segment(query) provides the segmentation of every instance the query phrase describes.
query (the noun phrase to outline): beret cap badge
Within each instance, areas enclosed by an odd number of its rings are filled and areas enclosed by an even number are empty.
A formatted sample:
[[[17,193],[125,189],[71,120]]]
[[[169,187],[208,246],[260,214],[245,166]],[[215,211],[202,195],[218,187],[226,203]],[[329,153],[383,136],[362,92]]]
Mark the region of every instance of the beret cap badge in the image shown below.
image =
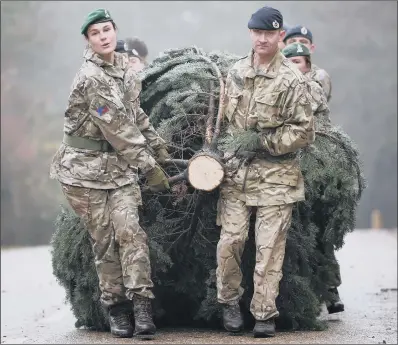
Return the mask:
[[[279,28],[280,25],[279,24],[275,19],[272,24],[274,28],[277,28],[275,29]]]
[[[306,28],[304,27],[301,28],[301,33],[304,35],[306,35],[308,32]]]

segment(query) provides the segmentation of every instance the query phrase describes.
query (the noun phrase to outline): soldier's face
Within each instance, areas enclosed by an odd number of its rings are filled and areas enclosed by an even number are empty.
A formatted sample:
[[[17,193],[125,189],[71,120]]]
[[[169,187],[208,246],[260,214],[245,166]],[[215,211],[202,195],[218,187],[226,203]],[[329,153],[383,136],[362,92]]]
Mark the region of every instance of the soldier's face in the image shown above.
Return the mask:
[[[116,31],[113,26],[112,22],[106,22],[94,24],[90,26],[87,32],[87,39],[90,45],[94,52],[98,54],[103,56],[111,54],[116,48],[117,38]]]
[[[144,69],[145,67],[144,63],[140,60],[140,58],[133,56],[132,55],[129,59],[129,65],[137,72],[138,72]]]
[[[288,58],[290,61],[294,63],[303,74],[309,72],[310,68],[308,65],[306,60],[304,56],[295,56],[297,57],[292,57]]]
[[[298,36],[290,38],[285,42],[286,46],[292,43],[300,43],[304,45],[310,50],[311,54],[313,53],[315,49],[315,45],[311,43],[312,42],[308,39],[304,37]]]
[[[250,29],[250,35],[254,52],[261,56],[266,56],[275,53],[279,49],[278,46],[279,42],[283,40],[284,35],[284,31],[280,30],[274,30],[270,31],[266,30]]]

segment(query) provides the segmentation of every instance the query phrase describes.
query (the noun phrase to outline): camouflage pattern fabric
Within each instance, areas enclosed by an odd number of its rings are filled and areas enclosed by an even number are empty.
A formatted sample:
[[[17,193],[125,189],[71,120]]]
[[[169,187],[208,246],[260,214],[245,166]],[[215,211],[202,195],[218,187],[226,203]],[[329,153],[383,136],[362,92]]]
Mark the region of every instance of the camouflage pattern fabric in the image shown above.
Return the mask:
[[[152,292],[153,284],[151,277],[151,270],[147,240],[147,235],[139,225],[138,208],[141,203],[141,193],[138,185],[133,184],[110,190],[93,189],[61,184],[64,195],[72,208],[78,216],[82,218],[89,233],[95,258],[95,263],[101,291],[101,303],[105,306],[109,306],[129,300],[136,294],[150,298],[155,298]]]
[[[313,64],[312,63],[311,70],[308,74],[309,74],[310,79],[317,81],[321,85],[323,90],[324,90],[327,101],[328,102],[330,102],[332,95],[332,87],[331,78],[327,72],[323,69],[319,68],[317,65]]]
[[[140,106],[139,97],[141,85],[133,69],[129,67],[128,60],[123,54],[115,53],[114,64],[108,64],[88,47],[84,55],[85,61],[74,79],[64,122],[64,131],[66,135],[97,141],[106,141],[112,146],[113,150],[106,152],[95,150],[76,148],[63,143],[53,158],[50,175],[61,183],[63,192],[68,202],[75,212],[83,219],[90,234],[101,291],[101,300],[105,307],[131,299],[134,293],[154,299],[152,291],[151,270],[146,235],[139,224],[138,207],[141,203],[141,195],[137,180],[138,168],[144,173],[152,172],[156,162],[150,152],[149,147],[156,151],[162,150],[165,144],[150,124],[147,116]]]
[[[256,206],[279,205],[304,200],[304,183],[300,168],[298,159],[279,159],[284,155],[295,152],[313,142],[315,138],[314,129],[314,120],[311,105],[310,87],[307,80],[288,59],[278,52],[266,70],[260,69],[256,71],[252,65],[252,54],[236,63],[230,71],[227,78],[224,111],[227,132],[233,135],[235,129],[253,129],[261,133],[264,151],[275,158],[268,160],[257,158],[248,166],[243,165],[238,159],[228,160],[226,177],[221,187],[222,193],[231,195],[245,202],[249,206]]]
[[[129,67],[127,57],[122,54],[115,53],[115,63],[112,65],[104,61],[89,48],[85,52],[85,60],[74,80],[65,117],[64,130],[65,134],[96,140],[107,140],[115,150],[114,152],[103,152],[76,148],[62,144],[52,160],[50,176],[66,184],[88,188],[103,189],[117,188],[137,181],[137,170],[141,169],[143,173],[154,167],[155,161],[150,152],[149,147],[156,151],[165,147],[165,143],[159,136],[149,122],[148,117],[140,107],[139,95],[141,90],[141,84],[133,69]]]
[[[227,77],[224,110],[227,134],[233,135],[235,129],[260,131],[264,150],[270,158],[256,157],[246,164],[236,158],[230,160],[227,164],[226,178],[220,188],[220,196],[217,223],[222,226],[221,235],[217,250],[217,285],[219,302],[226,304],[236,303],[242,296],[240,262],[249,227],[251,206],[258,206],[256,217],[256,266],[254,276],[255,289],[251,305],[251,311],[256,320],[265,320],[279,315],[274,302],[279,292],[279,283],[282,277],[282,267],[285,251],[286,235],[291,223],[293,203],[304,199],[304,182],[297,157],[286,158],[286,155],[291,154],[315,141],[314,119],[311,104],[310,88],[307,80],[290,61],[278,51],[268,67],[253,67],[253,52],[233,66]]]
[[[250,308],[251,312],[256,320],[266,320],[272,317],[277,317],[279,313],[276,307],[275,301],[279,293],[279,283],[282,278],[282,269],[285,251],[287,232],[291,224],[292,212],[292,203],[283,205],[258,207],[256,215],[255,233],[256,249],[256,263],[254,273],[254,292]],[[217,249],[217,274],[218,302],[229,304],[237,303],[244,292],[241,286],[242,276],[240,265],[245,243],[248,237],[249,223],[252,207],[248,207],[245,203],[240,200],[232,198],[222,198],[220,204],[219,219],[222,230]]]
[[[321,85],[317,81],[309,80],[309,84],[311,89],[311,105],[315,119],[315,129],[320,130],[325,129],[331,126],[330,113],[330,109],[328,105],[326,97]]]

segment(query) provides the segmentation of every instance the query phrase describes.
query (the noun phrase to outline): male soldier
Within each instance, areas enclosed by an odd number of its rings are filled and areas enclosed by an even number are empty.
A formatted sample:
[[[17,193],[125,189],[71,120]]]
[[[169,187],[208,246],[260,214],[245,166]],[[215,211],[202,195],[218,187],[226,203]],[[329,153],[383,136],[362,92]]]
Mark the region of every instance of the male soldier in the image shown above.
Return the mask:
[[[143,41],[136,38],[127,38],[124,40],[119,40],[116,47],[115,52],[126,53],[129,59],[130,66],[137,72],[141,71],[148,65],[147,58],[148,54],[148,50],[146,45]]]
[[[148,59],[148,49],[146,44],[144,41],[135,37],[133,38],[127,38],[126,41],[127,46],[127,50],[133,52],[134,54],[130,57],[130,61],[132,64],[136,64],[141,69],[145,68],[148,64],[147,57]]]
[[[285,44],[283,40],[283,38],[278,42],[278,46],[280,50],[281,51],[282,51],[286,45]],[[289,28],[289,27],[285,22],[283,25],[283,30],[284,32],[283,37],[284,37],[286,33]]]
[[[226,178],[220,189],[218,224],[222,226],[220,238],[217,248],[217,280],[218,300],[223,306],[223,317],[224,327],[231,332],[240,332],[244,326],[239,304],[243,291],[241,286],[242,275],[240,267],[243,250],[248,235],[250,214],[253,207],[257,206],[255,231],[256,245],[256,264],[254,274],[254,292],[250,309],[256,321],[253,332],[255,337],[275,336],[275,318],[279,315],[275,301],[279,291],[279,283],[282,276],[282,266],[284,258],[287,232],[291,223],[293,203],[304,199],[304,184],[296,151],[314,142],[314,121],[310,103],[309,86],[305,78],[281,53],[278,47],[278,43],[282,36],[283,17],[279,11],[270,7],[263,7],[253,14],[248,24],[252,45],[252,49],[248,56],[236,62],[228,74],[226,84],[226,98],[224,111],[226,120],[226,133],[233,136],[236,131],[250,131],[258,144],[256,152],[241,151],[228,161]],[[225,158],[231,153],[225,151]]]
[[[142,203],[137,173],[139,169],[146,176],[149,188],[156,193],[169,188],[167,178],[164,173],[148,150],[148,146],[154,151],[158,162],[164,161],[168,155],[165,143],[156,132],[140,105],[139,97],[141,86],[135,72],[128,65],[127,57],[114,51],[116,47],[116,26],[107,10],[99,8],[88,15],[81,29],[81,34],[85,36],[88,44],[84,54],[84,61],[74,79],[64,120],[64,140],[52,161],[51,176],[59,181],[63,192],[70,206],[84,222],[90,235],[101,293],[100,300],[109,317],[111,333],[118,337],[132,337],[133,331],[130,315],[133,310],[135,323],[134,336],[151,339],[157,330],[152,319],[151,301],[154,297],[147,236],[139,223],[138,208]]]
[[[284,42],[286,46],[292,43],[301,43],[307,46],[312,55],[315,50],[315,46],[313,43],[313,36],[310,30],[303,26],[299,25],[291,28],[287,31],[284,38]],[[311,79],[315,79],[321,84],[326,96],[328,102],[330,102],[331,97],[332,89],[331,79],[329,75],[325,70],[320,68],[313,63],[311,71],[312,75]]]
[[[331,271],[336,273],[328,277],[327,285],[329,285],[329,295],[326,304],[329,314],[336,313],[344,311],[344,305],[339,296],[337,287],[341,285],[341,280],[340,267],[335,255],[334,249],[332,245],[323,242],[322,239],[318,239],[318,242],[320,249],[329,259]],[[315,80],[310,80],[312,102],[312,107],[315,118],[315,128],[319,130],[330,125],[329,108],[320,84]],[[312,76],[311,72],[311,55],[309,49],[304,45],[300,43],[294,43],[287,46],[282,52],[290,61],[296,65],[303,74],[310,78]]]

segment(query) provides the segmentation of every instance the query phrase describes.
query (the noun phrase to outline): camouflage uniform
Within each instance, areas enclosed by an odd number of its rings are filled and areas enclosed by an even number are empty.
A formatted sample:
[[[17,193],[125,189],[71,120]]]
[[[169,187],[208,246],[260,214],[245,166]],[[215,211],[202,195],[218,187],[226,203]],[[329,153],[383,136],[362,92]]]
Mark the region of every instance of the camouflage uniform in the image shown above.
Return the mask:
[[[313,112],[315,119],[315,127],[317,131],[321,131],[326,130],[331,127],[330,112],[329,107],[322,88],[318,82],[310,79],[309,83],[311,87],[311,103]],[[340,267],[336,257],[333,245],[328,243],[324,243],[321,238],[318,238],[318,247],[320,251],[324,253],[324,254],[328,260],[328,266],[331,267],[327,270],[334,273],[329,274],[324,277],[324,283],[331,288],[336,288],[341,285],[342,281],[341,280]]]
[[[332,94],[332,86],[331,79],[329,75],[325,70],[320,68],[314,64],[311,65],[311,71],[307,73],[309,74],[309,78],[316,81],[321,85],[326,97],[328,103],[329,102],[330,102]]]
[[[138,207],[141,203],[141,196],[138,181],[137,171],[147,172],[155,166],[155,161],[148,149],[148,144],[155,151],[164,147],[164,142],[155,131],[139,103],[140,84],[134,72],[128,65],[128,59],[123,54],[115,53],[115,65],[108,64],[89,48],[84,53],[85,60],[74,80],[65,117],[63,143],[53,158],[50,175],[61,183],[63,192],[74,211],[83,219],[90,234],[101,291],[101,302],[107,307],[131,298],[136,294],[153,299],[150,261],[146,235],[138,223]],[[95,147],[87,150],[87,141]]]
[[[311,89],[311,105],[315,119],[315,129],[320,130],[325,129],[331,126],[330,114],[330,110],[327,102],[326,97],[321,85],[317,82],[313,80],[309,80],[309,84]]]
[[[304,199],[304,182],[296,152],[314,141],[314,122],[310,102],[309,85],[301,73],[278,51],[266,70],[260,69],[256,70],[253,66],[253,52],[233,66],[228,75],[226,85],[226,99],[224,111],[227,123],[227,133],[233,133],[234,129],[254,129],[261,133],[264,152],[257,156],[247,165],[235,157],[227,163],[227,175],[220,189],[218,224],[222,226],[221,236],[217,249],[217,274],[218,302],[225,304],[236,304],[244,292],[241,286],[242,275],[240,267],[241,257],[248,234],[250,213],[253,206],[257,206],[257,216],[255,228],[256,248],[256,263],[254,275],[254,293],[251,305],[251,311],[256,320],[266,320],[279,315],[274,301],[279,293],[279,283],[282,276],[282,266],[285,252],[286,236],[291,223],[293,203]]]

